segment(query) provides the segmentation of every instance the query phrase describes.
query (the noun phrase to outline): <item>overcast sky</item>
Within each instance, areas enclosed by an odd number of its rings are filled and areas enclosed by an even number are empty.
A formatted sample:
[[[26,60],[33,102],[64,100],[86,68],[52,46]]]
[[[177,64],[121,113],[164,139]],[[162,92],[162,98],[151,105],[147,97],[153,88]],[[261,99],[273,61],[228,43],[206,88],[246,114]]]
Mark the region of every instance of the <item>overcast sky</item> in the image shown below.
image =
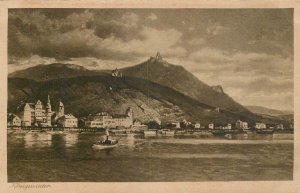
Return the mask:
[[[225,91],[238,102],[244,105],[256,105],[285,110],[293,110],[293,9],[166,9],[33,9],[20,9],[16,10],[10,9],[9,14],[8,40],[9,60],[9,72],[40,64],[48,64],[56,62],[62,62],[82,65],[89,69],[109,69],[134,65],[142,62],[155,55],[158,50],[168,62],[183,66],[201,80],[210,85],[222,85]]]

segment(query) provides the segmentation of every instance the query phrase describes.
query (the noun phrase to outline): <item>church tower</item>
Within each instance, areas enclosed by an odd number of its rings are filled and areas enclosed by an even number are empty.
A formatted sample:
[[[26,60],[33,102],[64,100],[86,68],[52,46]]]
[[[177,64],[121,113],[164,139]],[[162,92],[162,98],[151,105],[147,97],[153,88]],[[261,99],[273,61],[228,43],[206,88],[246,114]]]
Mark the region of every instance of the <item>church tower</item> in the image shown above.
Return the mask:
[[[62,102],[61,101],[60,99],[57,109],[56,116],[58,118],[63,116],[64,114],[64,106]]]
[[[127,118],[126,118],[130,123],[130,125],[133,125],[134,116],[133,113],[133,109],[129,107],[128,107],[126,111]]]
[[[51,118],[52,114],[51,105],[49,94],[48,97],[46,108],[46,120],[47,126],[51,127]]]

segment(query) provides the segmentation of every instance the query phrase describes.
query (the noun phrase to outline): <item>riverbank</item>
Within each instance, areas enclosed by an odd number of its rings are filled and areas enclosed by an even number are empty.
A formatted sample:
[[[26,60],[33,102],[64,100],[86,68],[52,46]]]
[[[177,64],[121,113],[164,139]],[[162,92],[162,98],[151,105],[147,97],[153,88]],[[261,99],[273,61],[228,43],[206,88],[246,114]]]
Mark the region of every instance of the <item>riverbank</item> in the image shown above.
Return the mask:
[[[271,140],[275,139],[278,140],[286,139],[293,140],[295,135],[292,133],[285,133],[281,132],[267,133],[245,132],[239,132],[237,131],[229,133],[219,132],[218,134],[216,131],[212,132],[208,131],[186,132],[174,132],[173,135],[166,135],[162,133],[158,132],[153,135],[147,135],[142,132],[144,131],[132,131],[128,130],[124,131],[118,130],[118,132],[110,132],[110,135],[118,137],[127,136],[141,136],[145,138],[157,138],[155,137],[164,138],[201,138],[212,139],[221,138],[229,140],[255,140],[259,139],[264,138]],[[73,129],[69,129],[65,130],[12,130],[8,130],[7,135],[26,135],[30,134],[35,135],[63,135],[70,136],[74,134],[76,135],[81,134],[103,135],[107,135],[106,134],[105,130],[96,130],[90,131],[92,130]]]

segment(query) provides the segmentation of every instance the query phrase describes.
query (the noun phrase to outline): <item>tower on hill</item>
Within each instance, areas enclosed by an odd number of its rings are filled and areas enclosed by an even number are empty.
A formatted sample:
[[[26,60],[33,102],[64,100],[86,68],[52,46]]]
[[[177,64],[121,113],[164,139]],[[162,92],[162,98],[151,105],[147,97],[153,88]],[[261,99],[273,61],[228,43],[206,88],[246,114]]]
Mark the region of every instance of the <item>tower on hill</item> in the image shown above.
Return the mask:
[[[161,52],[157,52],[156,58],[154,59],[158,62],[161,62],[163,59],[160,53]]]

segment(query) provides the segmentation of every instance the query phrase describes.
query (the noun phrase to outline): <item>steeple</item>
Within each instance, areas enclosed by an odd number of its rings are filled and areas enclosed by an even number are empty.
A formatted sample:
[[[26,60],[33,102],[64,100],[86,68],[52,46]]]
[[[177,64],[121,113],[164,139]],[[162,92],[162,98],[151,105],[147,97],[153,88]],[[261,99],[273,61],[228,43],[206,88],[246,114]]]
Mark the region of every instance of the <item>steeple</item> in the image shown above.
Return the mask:
[[[50,97],[48,93],[48,98],[46,108],[47,112],[51,112],[52,110],[51,111],[51,106]]]
[[[50,127],[51,127],[51,118],[52,114],[51,105],[49,94],[48,93],[48,98],[46,108],[46,116],[47,126]]]

